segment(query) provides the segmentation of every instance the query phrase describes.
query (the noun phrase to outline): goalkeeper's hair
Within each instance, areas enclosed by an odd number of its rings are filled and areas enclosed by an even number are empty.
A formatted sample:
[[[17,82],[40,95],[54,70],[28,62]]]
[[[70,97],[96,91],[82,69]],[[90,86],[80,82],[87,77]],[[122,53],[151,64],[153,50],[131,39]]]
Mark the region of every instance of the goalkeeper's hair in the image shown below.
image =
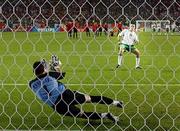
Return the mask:
[[[36,76],[40,75],[45,71],[43,63],[40,61],[36,61],[35,63],[34,61],[33,68],[33,72],[34,72]]]

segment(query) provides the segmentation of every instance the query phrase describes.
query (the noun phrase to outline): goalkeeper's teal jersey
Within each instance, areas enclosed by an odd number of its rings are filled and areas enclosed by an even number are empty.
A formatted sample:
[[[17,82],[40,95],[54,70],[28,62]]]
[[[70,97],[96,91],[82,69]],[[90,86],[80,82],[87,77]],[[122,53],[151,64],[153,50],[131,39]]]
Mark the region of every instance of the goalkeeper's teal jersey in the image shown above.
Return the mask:
[[[60,94],[62,94],[65,90],[65,86],[64,84],[57,81],[57,79],[49,74],[44,74],[39,77],[31,81],[30,82],[29,84],[31,88],[35,93],[38,98],[42,100],[42,101],[50,106],[54,106],[56,101]]]

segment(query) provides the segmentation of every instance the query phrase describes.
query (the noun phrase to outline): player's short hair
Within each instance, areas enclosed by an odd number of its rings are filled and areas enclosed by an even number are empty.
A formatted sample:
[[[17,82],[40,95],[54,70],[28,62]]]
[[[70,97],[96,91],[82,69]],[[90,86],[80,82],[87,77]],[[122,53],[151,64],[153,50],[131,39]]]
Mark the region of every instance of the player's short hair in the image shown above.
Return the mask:
[[[135,24],[129,24],[129,26],[131,26],[135,27]]]
[[[44,66],[41,61],[36,61],[35,63],[34,61],[33,67],[33,71],[35,74],[37,76],[41,74],[45,71]]]

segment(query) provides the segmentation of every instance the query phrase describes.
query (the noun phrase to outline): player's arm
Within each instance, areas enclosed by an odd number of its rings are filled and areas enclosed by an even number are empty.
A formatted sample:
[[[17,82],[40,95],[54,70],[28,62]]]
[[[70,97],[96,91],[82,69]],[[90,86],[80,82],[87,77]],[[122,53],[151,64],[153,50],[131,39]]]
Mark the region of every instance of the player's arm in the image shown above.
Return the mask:
[[[137,35],[136,32],[134,37],[135,37],[134,39],[134,43],[137,44],[139,43],[139,40]]]
[[[51,72],[50,70],[49,75],[57,79],[58,80],[60,80],[64,78],[66,74],[66,72]]]
[[[118,44],[121,44],[122,39],[124,35],[124,30],[118,34]]]
[[[121,34],[119,33],[117,37],[118,41],[122,40],[121,39]]]

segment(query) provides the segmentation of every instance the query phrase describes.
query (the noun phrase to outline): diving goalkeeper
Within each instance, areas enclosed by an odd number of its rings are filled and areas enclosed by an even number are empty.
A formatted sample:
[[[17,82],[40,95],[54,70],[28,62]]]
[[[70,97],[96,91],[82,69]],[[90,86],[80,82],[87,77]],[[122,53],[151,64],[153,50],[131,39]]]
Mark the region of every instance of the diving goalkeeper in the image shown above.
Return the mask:
[[[36,78],[30,81],[29,84],[30,87],[39,99],[43,101],[43,102],[47,104],[60,114],[67,115],[65,116],[77,117],[87,119],[109,119],[113,121],[114,122],[118,122],[118,117],[113,115],[112,113],[107,112],[103,113],[93,112],[86,112],[75,106],[78,104],[82,104],[87,102],[103,104],[108,105],[113,105],[117,107],[122,108],[124,104],[120,101],[113,100],[107,97],[101,96],[93,96],[76,91],[73,91],[69,89],[67,89],[65,85],[58,81],[64,78],[66,73],[61,71],[60,66],[61,66],[59,60],[56,56],[52,56],[52,59],[49,68],[47,63],[45,60],[41,61],[36,61],[33,65],[33,72],[35,73],[36,77]]]

